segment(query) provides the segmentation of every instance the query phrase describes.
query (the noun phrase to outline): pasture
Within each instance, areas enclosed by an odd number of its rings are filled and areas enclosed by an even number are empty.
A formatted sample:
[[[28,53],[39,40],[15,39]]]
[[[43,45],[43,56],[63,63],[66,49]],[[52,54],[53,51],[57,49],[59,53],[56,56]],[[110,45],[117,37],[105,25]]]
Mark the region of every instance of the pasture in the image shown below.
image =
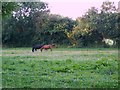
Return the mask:
[[[96,49],[80,48],[54,48],[52,52],[50,50],[41,52],[38,50],[39,51],[33,53],[30,48],[3,48],[2,53],[2,87],[5,88],[117,88],[118,86],[118,50],[116,49],[111,49],[105,48],[107,49],[101,48]]]

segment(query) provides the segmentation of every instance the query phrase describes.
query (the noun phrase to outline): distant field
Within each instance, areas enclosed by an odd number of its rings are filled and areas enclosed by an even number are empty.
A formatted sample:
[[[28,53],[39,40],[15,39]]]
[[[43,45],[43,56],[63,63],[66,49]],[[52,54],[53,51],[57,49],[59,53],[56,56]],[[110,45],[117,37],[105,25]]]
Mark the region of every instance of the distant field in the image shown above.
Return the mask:
[[[52,53],[50,50],[41,52],[38,50],[39,51],[33,53],[31,52],[31,48],[3,48],[2,55],[2,82],[3,88],[117,88],[118,86],[118,50],[116,49],[110,49],[106,48],[106,49],[103,48],[99,49],[79,48],[71,48],[73,49],[67,48],[59,48],[53,49]]]

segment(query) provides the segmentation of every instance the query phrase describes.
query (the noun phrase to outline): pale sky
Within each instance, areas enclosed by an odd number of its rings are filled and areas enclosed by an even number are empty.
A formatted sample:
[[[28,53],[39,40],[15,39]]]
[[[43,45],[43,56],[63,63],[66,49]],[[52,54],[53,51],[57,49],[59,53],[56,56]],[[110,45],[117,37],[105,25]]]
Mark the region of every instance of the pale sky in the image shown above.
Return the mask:
[[[76,18],[85,14],[85,12],[89,11],[87,10],[94,6],[95,7],[99,9],[100,9],[100,7],[104,1],[107,1],[105,0],[42,0],[40,1],[47,2],[48,3],[50,10],[51,13],[54,14],[59,14],[66,17],[66,16],[72,18],[72,19],[76,19]],[[118,3],[120,0],[110,0],[108,1],[114,2],[116,7],[118,7]]]

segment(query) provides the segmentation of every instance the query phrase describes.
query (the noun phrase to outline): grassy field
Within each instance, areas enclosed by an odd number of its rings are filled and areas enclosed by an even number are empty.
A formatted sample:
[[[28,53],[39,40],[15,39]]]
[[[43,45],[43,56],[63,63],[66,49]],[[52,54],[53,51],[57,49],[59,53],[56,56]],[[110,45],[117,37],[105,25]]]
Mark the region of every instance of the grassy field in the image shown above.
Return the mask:
[[[93,49],[83,48],[85,49],[79,48],[71,48],[73,49],[67,48],[57,48],[52,50],[54,51],[43,51],[42,53],[39,51],[33,53],[31,52],[31,48],[8,48],[4,49],[3,47],[2,56],[2,87],[5,88],[117,88],[118,86],[118,50],[116,49]]]

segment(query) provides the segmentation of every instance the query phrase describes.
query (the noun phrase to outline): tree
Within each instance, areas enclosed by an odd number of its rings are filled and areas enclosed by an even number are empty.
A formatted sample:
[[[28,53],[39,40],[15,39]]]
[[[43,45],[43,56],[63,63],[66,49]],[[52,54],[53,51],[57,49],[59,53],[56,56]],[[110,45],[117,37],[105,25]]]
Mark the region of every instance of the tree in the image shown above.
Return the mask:
[[[99,23],[99,29],[102,33],[103,31],[104,37],[105,38],[112,39],[116,41],[118,45],[119,39],[119,34],[120,36],[118,25],[118,15],[117,10],[114,4],[114,2],[105,1],[107,2],[103,2],[102,6],[100,7],[102,7],[101,12],[99,15],[101,23]],[[100,29],[101,27],[101,31]]]
[[[116,6],[115,8],[114,2],[106,1],[102,3],[104,4],[101,5],[101,13],[116,13],[117,11]]]
[[[76,20],[76,21],[71,19],[71,18],[60,16],[62,15],[51,14],[47,3],[41,2],[22,2],[24,3],[19,2],[18,5],[21,7],[13,11],[13,15],[6,20],[3,20],[3,31],[2,36],[3,44],[7,45],[20,46],[30,46],[33,44],[38,44],[36,43],[43,44],[48,44],[53,43],[61,45],[71,45],[79,47],[86,47],[98,45],[102,45],[102,39],[104,38],[108,38],[113,39],[119,41],[118,37],[119,37],[118,19],[118,15],[114,8],[115,8],[113,4],[111,3],[103,3],[102,7],[101,12],[98,12],[98,9],[94,8],[96,7],[91,7],[82,17],[78,17]]]
[[[18,7],[18,4],[14,2],[2,2],[2,17],[4,18],[10,15],[12,12],[13,11]]]
[[[91,7],[91,9],[88,9],[88,11],[83,16],[76,19],[77,25],[73,28],[73,32],[71,33],[75,40],[76,39],[78,43],[78,46],[88,46],[98,44],[98,45],[102,44],[102,41],[103,37],[106,38],[115,39],[116,41],[119,35],[118,28],[118,19],[117,21],[118,13],[117,15],[116,10],[114,4],[115,3],[109,2],[108,1],[103,3],[102,8],[100,14],[98,11],[95,7]]]
[[[38,36],[35,36],[37,39],[38,37],[42,44],[43,40],[45,44],[46,42],[47,44],[50,43],[63,44],[65,45],[66,43],[66,45],[70,43],[67,36],[65,32],[68,31],[66,32],[72,31],[73,25],[74,25],[74,21],[71,19],[67,17],[63,17],[59,15],[53,14],[49,14],[45,20],[43,21],[45,21],[42,25],[42,26],[41,28],[41,24],[38,24],[38,31],[39,31]],[[40,22],[39,19],[38,20],[37,18],[38,22]],[[40,31],[39,28],[41,29]]]
[[[91,9],[90,9],[86,12],[84,16],[80,17],[79,16],[76,20],[77,24],[73,29],[74,35],[73,35],[75,39],[76,39],[78,44],[77,43],[78,47],[88,46],[96,44],[94,43],[99,43],[99,42],[102,38],[100,34],[97,30],[98,25],[97,27],[98,19],[98,11],[95,7],[91,7]],[[96,37],[97,36],[99,37]]]
[[[33,41],[34,41],[33,38],[36,33],[37,33],[36,30],[36,24],[35,17],[34,17],[37,11],[38,12],[42,13],[45,12],[49,12],[45,9],[47,8],[46,4],[45,4],[42,2],[36,3],[36,2],[34,3],[30,2],[27,2],[23,3],[19,3],[20,7],[20,9],[18,9],[13,12],[13,16],[7,20],[4,20],[2,24],[3,24],[3,30],[2,37],[3,35],[2,40],[3,44],[7,45],[11,46],[9,45],[16,46],[30,46]],[[41,7],[38,5],[42,5]]]
[[[65,31],[69,32],[73,30],[72,29],[74,25],[75,21],[67,17],[63,17],[59,15],[51,14],[49,14],[49,8],[48,8],[46,3],[41,2],[37,3],[30,2],[26,2],[24,3],[19,3],[20,7],[20,9],[18,9],[13,12],[13,16],[10,19],[3,21],[3,33],[2,41],[3,39],[3,44],[7,45],[18,46],[31,46],[31,45],[39,43],[40,44],[48,44],[52,43],[61,44],[67,45],[70,44],[70,41],[69,41],[67,36],[65,32]]]

